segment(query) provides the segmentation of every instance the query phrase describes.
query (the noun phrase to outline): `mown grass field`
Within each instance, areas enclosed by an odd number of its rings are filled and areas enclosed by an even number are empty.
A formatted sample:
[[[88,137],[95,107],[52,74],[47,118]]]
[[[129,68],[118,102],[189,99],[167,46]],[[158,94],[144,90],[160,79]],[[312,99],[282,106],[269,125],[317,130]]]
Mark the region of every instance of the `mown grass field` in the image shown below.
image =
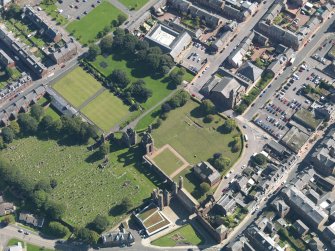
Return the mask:
[[[120,2],[125,5],[125,6],[131,10],[137,10],[144,6],[148,1],[149,0],[117,0]]]
[[[205,243],[205,239],[189,224],[186,225],[152,242],[151,244],[156,246],[167,247],[174,247],[178,245],[195,245],[195,246],[204,244]]]
[[[142,151],[137,147],[126,149],[117,142],[112,142],[110,147],[111,151],[109,155],[110,164],[104,169],[97,168],[101,160],[97,153],[93,152],[87,150],[86,146],[71,146],[59,145],[55,140],[40,140],[35,137],[30,137],[16,140],[6,149],[1,151],[1,156],[14,164],[20,169],[22,173],[36,182],[42,179],[56,179],[58,183],[57,187],[51,192],[51,198],[66,205],[66,213],[64,220],[68,223],[74,226],[84,226],[91,221],[99,214],[109,216],[111,225],[117,223],[123,216],[117,206],[121,202],[123,198],[130,198],[135,207],[140,205],[145,198],[149,197],[152,190],[155,187],[153,182],[159,182],[146,168],[142,167]]]
[[[76,20],[70,23],[66,28],[77,40],[84,45],[94,41],[98,33],[103,30],[105,26],[110,26],[113,20],[117,20],[117,15],[122,15],[127,16],[123,12],[107,1],[103,1],[103,2],[85,16],[79,20]]]
[[[183,165],[183,162],[168,149],[166,149],[163,151],[153,159],[158,166],[168,175],[170,175],[179,168]]]
[[[173,90],[168,85],[168,77],[158,78],[154,78],[150,76],[151,70],[146,68],[143,64],[141,65],[137,63],[131,63],[127,60],[123,58],[118,55],[113,54],[107,57],[99,55],[93,63],[93,64],[103,75],[107,76],[111,74],[113,70],[118,69],[122,70],[127,73],[132,82],[136,81],[138,79],[142,79],[146,83],[146,87],[152,90],[153,94],[146,102],[141,104],[144,109],[148,109],[156,104],[165,97],[169,95]]]
[[[229,143],[233,140],[233,136],[239,135],[239,131],[235,130],[229,134],[224,134],[219,131],[221,125],[224,123],[224,119],[216,115],[214,121],[207,124],[203,122],[203,119],[200,115],[200,108],[198,104],[190,100],[186,105],[170,112],[167,119],[162,124],[159,128],[153,131],[153,136],[155,140],[156,147],[161,147],[166,144],[170,144],[175,149],[191,164],[195,164],[201,161],[206,161],[213,156],[214,153],[222,152],[222,155],[231,159],[231,163],[235,162],[239,156],[239,153],[232,153]]]
[[[82,109],[81,112],[91,120],[99,127],[105,131],[107,131],[119,124],[120,124],[126,120],[131,116],[131,112],[129,111],[129,107],[122,102],[122,100],[117,97],[112,93],[106,90],[102,93]]]
[[[79,107],[86,100],[93,95],[103,86],[97,81],[89,74],[79,67],[77,67],[66,75],[61,79],[53,85],[53,88],[75,107]]]

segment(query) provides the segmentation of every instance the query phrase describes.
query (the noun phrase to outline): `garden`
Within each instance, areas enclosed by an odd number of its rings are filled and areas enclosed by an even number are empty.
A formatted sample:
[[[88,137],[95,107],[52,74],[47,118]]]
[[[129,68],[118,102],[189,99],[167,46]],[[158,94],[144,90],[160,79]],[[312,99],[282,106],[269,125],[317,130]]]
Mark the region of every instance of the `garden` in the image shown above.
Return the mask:
[[[188,245],[192,245],[197,246],[202,245],[205,243],[205,239],[189,224],[188,224],[158,239],[153,241],[151,244],[156,246],[167,247],[183,246]]]

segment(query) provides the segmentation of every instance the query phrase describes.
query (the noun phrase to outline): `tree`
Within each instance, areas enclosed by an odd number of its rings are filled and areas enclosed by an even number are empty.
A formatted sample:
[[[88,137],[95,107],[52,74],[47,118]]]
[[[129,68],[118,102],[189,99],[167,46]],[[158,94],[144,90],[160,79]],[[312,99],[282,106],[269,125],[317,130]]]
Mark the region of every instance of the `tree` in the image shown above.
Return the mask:
[[[50,181],[50,185],[52,189],[56,188],[58,184],[57,180],[55,179],[51,179]]]
[[[104,143],[100,145],[99,150],[99,152],[98,150],[100,156],[102,157],[100,158],[104,158],[107,154],[108,156],[109,150],[109,145]]]
[[[231,162],[232,161],[228,158],[226,157],[222,157],[222,156],[214,160],[213,165],[219,172],[221,172],[227,169],[229,166]]]
[[[123,212],[128,212],[133,206],[133,204],[129,197],[127,197],[123,199],[120,205]]]
[[[148,66],[152,69],[155,70],[157,70],[160,65],[160,55],[154,54],[148,54],[146,59],[147,61]]]
[[[203,112],[205,115],[212,114],[214,113],[215,109],[215,107],[213,103],[208,99],[206,99],[202,101],[201,108]]]
[[[67,227],[58,222],[53,221],[49,223],[47,227],[47,232],[54,237],[58,238],[62,238],[68,235],[70,231],[69,230]]]
[[[132,53],[135,51],[135,47],[138,41],[137,37],[133,36],[135,35],[130,34],[126,34],[124,37],[123,42],[123,46],[125,51]]]
[[[223,131],[226,133],[231,133],[236,127],[236,123],[234,119],[229,119],[225,120],[225,121],[222,127],[223,127]]]
[[[254,164],[262,166],[266,164],[267,163],[267,159],[266,156],[260,153],[256,154],[256,155],[252,157],[252,161]]]
[[[136,58],[136,61],[140,62],[144,62],[144,59],[145,61],[147,55],[147,51],[143,49],[144,50],[141,50],[137,51],[136,56],[135,54]]]
[[[169,103],[166,102],[162,105],[161,109],[163,113],[167,113],[171,111],[172,108],[171,107]]]
[[[145,51],[149,49],[149,45],[147,41],[139,40],[138,40],[136,45],[135,47],[137,51],[145,50],[143,51]]]
[[[204,119],[204,122],[207,123],[211,123],[214,119],[215,117],[212,115],[211,114],[207,115]]]
[[[206,182],[202,182],[200,185],[201,190],[204,194],[208,192],[210,189],[210,185]]]
[[[17,135],[20,133],[20,127],[18,123],[16,122],[18,121],[11,121],[9,128],[12,129],[12,130],[16,136]]]
[[[139,102],[144,102],[149,98],[152,96],[152,91],[149,89],[145,87],[145,83],[144,81],[140,79],[133,83],[128,89],[128,90],[131,94],[131,96],[137,100]]]
[[[162,49],[161,51],[160,47],[156,46],[152,47],[151,46],[148,50],[148,54],[150,54],[161,55],[162,53]]]
[[[118,24],[119,26],[123,24],[127,19],[128,18],[124,15],[120,14],[117,16]]]
[[[15,135],[12,129],[8,127],[6,127],[2,129],[2,137],[4,142],[7,143],[7,144],[12,142],[15,137]]]
[[[88,54],[88,58],[90,61],[94,61],[95,60],[97,56],[101,54],[101,50],[99,46],[95,44],[91,44],[89,47]]]
[[[94,231],[90,230],[86,228],[81,228],[77,230],[76,230],[75,234],[77,238],[78,239],[84,242],[84,243],[93,245],[97,243],[99,238],[99,235]]]
[[[37,120],[28,114],[19,114],[18,119],[18,123],[21,129],[24,134],[32,134],[36,132],[38,127],[38,123]]]
[[[51,189],[50,181],[45,179],[42,179],[38,181],[35,186],[35,190],[42,190],[48,193],[52,190]]]
[[[36,119],[38,122],[42,116],[43,116],[45,112],[43,107],[38,104],[33,104],[35,105],[32,105],[30,113],[32,117]]]
[[[109,77],[110,80],[116,85],[121,88],[125,88],[130,82],[130,80],[125,72],[121,70],[117,69],[112,72],[112,73]]]
[[[181,84],[183,80],[183,76],[177,73],[178,72],[173,72],[173,70],[169,75],[170,83],[175,87],[176,87]]]
[[[4,216],[4,217],[1,222],[6,226],[15,222],[15,219],[13,215],[8,215]]]
[[[41,209],[44,208],[46,201],[47,203],[48,197],[47,193],[43,190],[38,190],[34,192],[32,197],[32,201],[37,209]]]
[[[51,132],[52,128],[54,122],[52,117],[49,115],[45,116],[44,116],[40,122],[38,126],[39,131],[43,133],[48,134]]]
[[[6,144],[4,142],[2,137],[0,137],[0,150],[1,150],[6,148]]]
[[[51,201],[47,201],[46,205],[45,206],[47,216],[51,219],[57,220],[61,219],[64,215],[66,210],[65,206],[62,204]]]
[[[105,216],[97,215],[99,216],[96,216],[92,223],[90,225],[92,226],[93,230],[97,232],[97,233],[101,233],[106,230],[109,224],[108,218]]]
[[[53,135],[58,135],[60,132],[62,128],[62,121],[60,120],[54,120],[49,129],[50,134]]]
[[[103,37],[100,42],[99,46],[100,46],[102,52],[105,53],[110,53],[113,47],[113,37],[110,35]]]
[[[172,97],[168,102],[171,107],[171,108],[175,108],[180,107],[184,105],[185,105],[189,98],[189,94],[183,90]]]
[[[20,6],[14,3],[10,4],[6,12],[5,11],[6,18],[10,19],[11,18],[19,18],[21,14],[22,10]]]

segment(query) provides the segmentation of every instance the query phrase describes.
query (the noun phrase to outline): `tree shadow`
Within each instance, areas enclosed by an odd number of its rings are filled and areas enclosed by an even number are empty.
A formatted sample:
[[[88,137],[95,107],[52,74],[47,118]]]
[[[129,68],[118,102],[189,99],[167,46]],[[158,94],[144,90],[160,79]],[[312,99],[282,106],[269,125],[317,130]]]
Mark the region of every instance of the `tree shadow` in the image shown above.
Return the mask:
[[[109,212],[109,215],[114,217],[119,216],[125,213],[126,213],[123,206],[121,205],[116,205],[112,207]]]
[[[90,155],[85,159],[85,162],[90,163],[94,163],[102,159],[101,157],[102,157],[98,151],[94,151],[96,152],[92,152],[94,153]]]
[[[203,111],[199,105],[198,107],[194,108],[190,113],[191,116],[195,118],[203,118],[205,115]]]

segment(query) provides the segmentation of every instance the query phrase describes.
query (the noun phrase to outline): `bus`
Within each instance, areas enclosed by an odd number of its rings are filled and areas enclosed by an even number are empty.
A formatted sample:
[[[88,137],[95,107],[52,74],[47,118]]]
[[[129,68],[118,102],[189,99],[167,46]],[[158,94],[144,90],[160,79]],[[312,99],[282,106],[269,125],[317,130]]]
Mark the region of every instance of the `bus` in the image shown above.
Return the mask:
[[[248,138],[246,134],[244,136],[245,141],[248,142]]]

